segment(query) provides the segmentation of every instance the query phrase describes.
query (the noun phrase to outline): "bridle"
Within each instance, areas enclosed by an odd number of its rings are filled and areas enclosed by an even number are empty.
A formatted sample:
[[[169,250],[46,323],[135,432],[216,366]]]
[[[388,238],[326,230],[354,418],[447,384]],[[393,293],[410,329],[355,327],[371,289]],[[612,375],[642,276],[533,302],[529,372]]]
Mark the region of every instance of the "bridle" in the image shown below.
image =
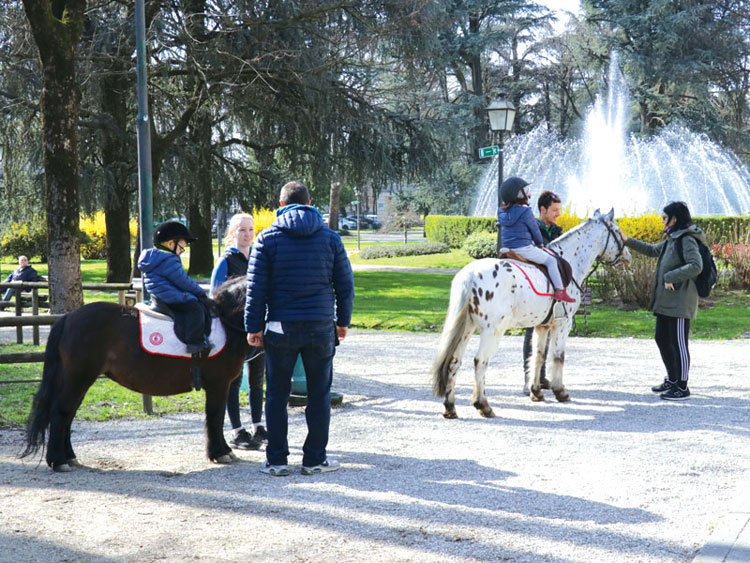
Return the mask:
[[[613,260],[608,261],[597,256],[591,269],[587,275],[584,278],[579,289],[586,284],[588,279],[601,265],[610,266],[618,265],[622,260],[625,249],[625,244],[621,237],[609,224],[606,219],[602,219],[602,222],[607,230],[607,237],[606,239],[603,254],[609,246],[610,239],[614,240],[618,248],[617,254]]]

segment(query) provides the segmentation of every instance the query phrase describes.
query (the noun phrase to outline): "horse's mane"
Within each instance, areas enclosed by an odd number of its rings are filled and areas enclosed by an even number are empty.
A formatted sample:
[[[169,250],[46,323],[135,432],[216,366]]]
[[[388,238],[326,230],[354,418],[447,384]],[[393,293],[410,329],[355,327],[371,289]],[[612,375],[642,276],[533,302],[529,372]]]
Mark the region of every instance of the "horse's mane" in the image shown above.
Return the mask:
[[[600,221],[598,217],[590,217],[569,230],[556,239],[550,243],[549,247],[556,247],[560,246],[566,242],[569,238],[571,239],[579,236],[580,231],[584,230],[584,228],[592,222]]]
[[[216,305],[217,313],[220,318],[231,323],[231,319],[244,316],[244,311],[246,299],[247,281],[243,275],[230,279],[217,288],[212,299]]]

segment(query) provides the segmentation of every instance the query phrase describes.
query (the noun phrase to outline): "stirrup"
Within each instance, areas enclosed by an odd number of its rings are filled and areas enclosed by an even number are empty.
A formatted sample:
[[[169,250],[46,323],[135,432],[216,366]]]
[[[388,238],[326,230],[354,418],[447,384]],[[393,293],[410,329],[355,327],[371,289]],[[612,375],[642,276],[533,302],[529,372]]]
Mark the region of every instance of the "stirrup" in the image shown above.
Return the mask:
[[[201,382],[201,371],[199,366],[195,362],[191,368],[192,387],[193,387],[195,391],[200,391],[202,387]],[[195,360],[199,359],[200,355],[195,353],[192,358]]]

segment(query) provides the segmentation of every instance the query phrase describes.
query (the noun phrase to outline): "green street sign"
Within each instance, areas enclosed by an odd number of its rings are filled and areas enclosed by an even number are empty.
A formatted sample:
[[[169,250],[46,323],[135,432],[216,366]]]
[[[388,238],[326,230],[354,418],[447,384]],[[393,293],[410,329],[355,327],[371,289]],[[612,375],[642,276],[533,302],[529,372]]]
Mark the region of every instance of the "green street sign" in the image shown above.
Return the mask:
[[[479,149],[479,158],[486,158],[499,155],[499,147],[496,145],[492,145],[494,146],[483,147]]]
[[[358,200],[353,200],[352,202],[351,200],[351,205],[356,205],[358,204]]]

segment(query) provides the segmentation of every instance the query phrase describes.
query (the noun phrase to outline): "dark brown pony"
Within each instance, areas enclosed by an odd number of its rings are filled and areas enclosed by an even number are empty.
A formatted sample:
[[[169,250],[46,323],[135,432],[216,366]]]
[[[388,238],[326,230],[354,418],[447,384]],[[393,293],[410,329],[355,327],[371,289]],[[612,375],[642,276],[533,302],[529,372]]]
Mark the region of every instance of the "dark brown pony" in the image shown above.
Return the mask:
[[[26,447],[19,457],[27,457],[45,446],[45,434],[49,428],[45,461],[56,471],[71,471],[71,466],[80,465],[71,444],[71,423],[87,391],[101,374],[135,392],[156,396],[167,396],[191,391],[191,359],[160,356],[146,353],[141,347],[138,311],[134,308],[100,301],[83,306],[59,319],[51,329],[46,347],[42,381],[35,396],[26,429]],[[212,358],[199,361],[206,398],[205,406],[208,459],[220,463],[229,463],[236,459],[223,434],[224,413],[230,382],[240,375],[242,364],[250,349],[247,343],[243,320],[246,291],[246,279],[238,278],[225,283],[217,292],[214,300],[216,311],[226,330],[226,345],[223,351]]]

